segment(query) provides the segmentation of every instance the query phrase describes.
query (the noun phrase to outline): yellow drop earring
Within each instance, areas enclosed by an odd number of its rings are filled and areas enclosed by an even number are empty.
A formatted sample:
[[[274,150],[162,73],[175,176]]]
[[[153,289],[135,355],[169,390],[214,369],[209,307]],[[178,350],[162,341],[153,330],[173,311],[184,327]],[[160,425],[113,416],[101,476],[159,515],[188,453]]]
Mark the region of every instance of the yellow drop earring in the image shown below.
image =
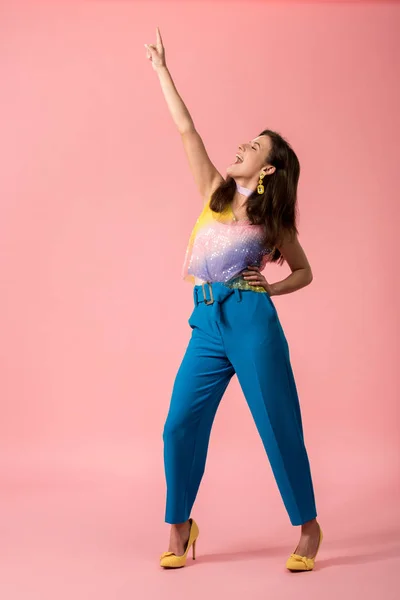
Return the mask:
[[[264,193],[263,179],[265,176],[265,174],[264,173],[260,173],[258,185],[257,190],[258,194],[260,194],[260,195]]]

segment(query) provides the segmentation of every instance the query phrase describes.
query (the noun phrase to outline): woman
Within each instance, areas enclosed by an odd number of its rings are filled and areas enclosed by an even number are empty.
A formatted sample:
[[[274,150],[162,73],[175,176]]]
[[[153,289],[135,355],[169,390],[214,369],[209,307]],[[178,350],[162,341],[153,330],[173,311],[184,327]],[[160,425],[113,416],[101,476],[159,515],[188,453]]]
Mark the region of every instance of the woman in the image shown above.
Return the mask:
[[[296,195],[300,169],[298,159],[288,143],[276,133],[267,129],[250,141],[239,145],[235,162],[228,167],[225,180],[210,160],[190,115],[175,87],[166,65],[164,48],[158,27],[156,44],[146,45],[148,59],[157,73],[169,109],[181,136],[194,178],[204,202],[203,208],[189,239],[183,269],[183,279],[193,283],[194,308],[189,320],[192,334],[174,383],[170,405],[163,433],[165,470],[167,489],[165,521],[171,524],[169,549],[161,555],[161,567],[184,567],[190,546],[195,559],[195,544],[200,530],[190,515],[204,471],[211,428],[219,403],[232,376],[236,373],[264,446],[278,487],[292,525],[301,525],[301,536],[295,551],[287,558],[286,567],[291,571],[311,570],[322,539],[322,531],[316,519],[316,509],[308,456],[304,443],[300,407],[290,362],[288,345],[271,296],[293,292],[312,282],[311,268],[297,237],[296,218]],[[285,259],[293,272],[285,279],[270,285],[261,273],[267,262],[283,263]]]

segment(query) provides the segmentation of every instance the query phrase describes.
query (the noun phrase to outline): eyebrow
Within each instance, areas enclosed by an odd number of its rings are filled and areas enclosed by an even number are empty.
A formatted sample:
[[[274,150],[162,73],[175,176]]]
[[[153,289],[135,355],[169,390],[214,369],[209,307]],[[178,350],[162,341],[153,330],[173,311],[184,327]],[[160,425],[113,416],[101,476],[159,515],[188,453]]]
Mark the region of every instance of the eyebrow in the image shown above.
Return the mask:
[[[260,146],[259,142],[256,141],[252,143],[257,144],[261,149],[261,144]]]

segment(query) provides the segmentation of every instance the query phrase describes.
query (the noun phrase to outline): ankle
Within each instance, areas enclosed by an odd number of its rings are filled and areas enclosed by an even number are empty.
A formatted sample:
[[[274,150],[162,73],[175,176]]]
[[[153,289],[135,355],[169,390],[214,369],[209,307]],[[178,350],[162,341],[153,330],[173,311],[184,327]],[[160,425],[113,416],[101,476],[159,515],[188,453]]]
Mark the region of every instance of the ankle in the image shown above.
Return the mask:
[[[178,530],[182,530],[187,528],[187,527],[190,523],[190,521],[188,519],[187,521],[180,523],[172,524],[171,526],[176,529]]]
[[[315,517],[314,519],[302,524],[301,527],[301,533],[308,534],[313,532],[317,529],[319,529],[319,525]]]

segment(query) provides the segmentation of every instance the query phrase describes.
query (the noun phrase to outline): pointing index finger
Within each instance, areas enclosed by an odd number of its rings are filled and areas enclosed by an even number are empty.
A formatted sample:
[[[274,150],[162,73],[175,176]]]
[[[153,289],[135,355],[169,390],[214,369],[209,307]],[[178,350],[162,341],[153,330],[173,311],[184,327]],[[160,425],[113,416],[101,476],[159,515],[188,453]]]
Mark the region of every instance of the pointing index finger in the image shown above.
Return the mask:
[[[157,45],[158,47],[162,47],[163,43],[162,42],[161,34],[158,26],[156,29],[156,33]]]

